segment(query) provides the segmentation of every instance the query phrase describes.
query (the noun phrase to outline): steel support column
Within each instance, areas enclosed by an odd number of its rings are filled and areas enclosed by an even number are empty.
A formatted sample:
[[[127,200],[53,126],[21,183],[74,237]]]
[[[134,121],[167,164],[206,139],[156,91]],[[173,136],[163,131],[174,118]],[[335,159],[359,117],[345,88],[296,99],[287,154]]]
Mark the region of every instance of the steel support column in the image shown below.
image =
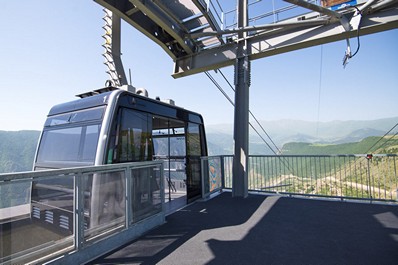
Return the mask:
[[[244,198],[248,196],[248,170],[249,142],[249,98],[250,76],[250,63],[247,50],[248,49],[246,37],[247,33],[242,31],[238,36],[238,48],[235,66],[235,98],[234,121],[234,149],[233,170],[232,193],[232,197],[242,197]],[[248,20],[247,0],[238,0],[237,16],[238,18],[238,27],[243,28],[247,26]]]
[[[112,16],[112,53],[115,65],[116,72],[118,76],[120,83],[121,87],[122,85],[126,85],[128,84],[123,65],[121,58],[121,19],[118,15],[113,13]]]

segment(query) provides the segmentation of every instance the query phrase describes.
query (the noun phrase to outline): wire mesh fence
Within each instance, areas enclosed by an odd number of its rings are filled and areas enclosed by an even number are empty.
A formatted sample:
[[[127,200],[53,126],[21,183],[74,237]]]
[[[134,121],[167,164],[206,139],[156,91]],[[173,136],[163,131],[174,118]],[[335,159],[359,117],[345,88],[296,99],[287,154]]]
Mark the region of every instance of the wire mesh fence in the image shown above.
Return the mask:
[[[283,156],[249,156],[248,175],[248,189],[252,191],[259,191],[275,193],[308,195],[309,196],[320,196],[338,198],[345,198],[375,200],[392,201],[397,201],[398,178],[397,171],[397,155],[386,154],[362,155],[309,155],[301,156],[297,155]],[[232,188],[232,166],[233,160],[232,156],[223,156],[224,162],[224,175],[226,188]]]

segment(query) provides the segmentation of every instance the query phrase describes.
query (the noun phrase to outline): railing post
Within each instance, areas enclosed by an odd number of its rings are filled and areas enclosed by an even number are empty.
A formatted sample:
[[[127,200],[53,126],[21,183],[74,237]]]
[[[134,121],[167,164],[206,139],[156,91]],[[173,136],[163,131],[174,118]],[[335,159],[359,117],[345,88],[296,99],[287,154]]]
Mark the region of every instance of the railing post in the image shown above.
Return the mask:
[[[369,194],[369,198],[372,203],[372,188],[371,184],[370,167],[370,160],[373,158],[371,157],[373,156],[367,155],[367,166],[368,180]]]
[[[133,217],[132,207],[130,207],[132,204],[132,194],[131,190],[132,190],[131,184],[133,183],[132,180],[132,175],[131,171],[132,171],[130,166],[125,168],[125,181],[126,185],[125,190],[125,202],[126,222],[126,226],[127,230],[129,228],[132,221]]]
[[[224,156],[220,156],[220,160],[221,174],[221,185],[222,189],[225,189],[225,176],[224,161]]]
[[[200,158],[201,166],[201,194],[202,192],[201,196],[203,200],[205,197],[205,189],[204,178],[205,180],[204,176],[205,172],[204,174],[204,159],[206,158],[202,157]]]
[[[75,215],[74,226],[75,224],[74,231],[75,247],[78,251],[79,250],[83,247],[84,239],[84,194],[83,179],[83,174],[79,171],[75,176],[74,186],[75,202]]]

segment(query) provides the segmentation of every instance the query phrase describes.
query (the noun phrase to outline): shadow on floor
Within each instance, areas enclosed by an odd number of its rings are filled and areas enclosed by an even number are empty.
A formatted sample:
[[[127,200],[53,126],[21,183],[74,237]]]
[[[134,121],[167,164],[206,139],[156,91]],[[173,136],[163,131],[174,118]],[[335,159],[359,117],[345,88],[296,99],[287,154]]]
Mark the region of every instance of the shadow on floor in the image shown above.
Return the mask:
[[[246,199],[232,198],[230,193],[224,193],[208,202],[197,202],[167,217],[165,224],[123,247],[96,260],[89,264],[398,264],[398,207],[391,205],[375,205],[343,202],[302,199],[273,196],[250,195]]]

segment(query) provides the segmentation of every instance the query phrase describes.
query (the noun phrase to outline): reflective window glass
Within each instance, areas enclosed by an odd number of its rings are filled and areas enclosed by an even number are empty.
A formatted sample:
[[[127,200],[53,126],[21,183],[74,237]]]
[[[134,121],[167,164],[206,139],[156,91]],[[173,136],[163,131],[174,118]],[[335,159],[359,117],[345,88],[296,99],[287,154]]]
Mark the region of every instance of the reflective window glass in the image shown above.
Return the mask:
[[[40,144],[37,158],[37,162],[41,163],[48,162],[85,162],[94,163],[95,156],[97,147],[100,129],[101,125],[92,125],[88,126],[76,127],[44,131]]]
[[[101,106],[103,107],[99,107],[86,110],[82,110],[69,113],[52,116],[47,119],[45,123],[45,126],[53,126],[67,124],[75,123],[79,122],[88,121],[98,120],[102,119],[104,111],[105,111],[105,106]]]
[[[149,114],[136,111],[128,109],[123,109],[122,113],[118,144],[117,151],[118,149],[118,162],[143,161],[148,161],[152,160],[153,149],[151,133],[152,133],[152,118]]]

